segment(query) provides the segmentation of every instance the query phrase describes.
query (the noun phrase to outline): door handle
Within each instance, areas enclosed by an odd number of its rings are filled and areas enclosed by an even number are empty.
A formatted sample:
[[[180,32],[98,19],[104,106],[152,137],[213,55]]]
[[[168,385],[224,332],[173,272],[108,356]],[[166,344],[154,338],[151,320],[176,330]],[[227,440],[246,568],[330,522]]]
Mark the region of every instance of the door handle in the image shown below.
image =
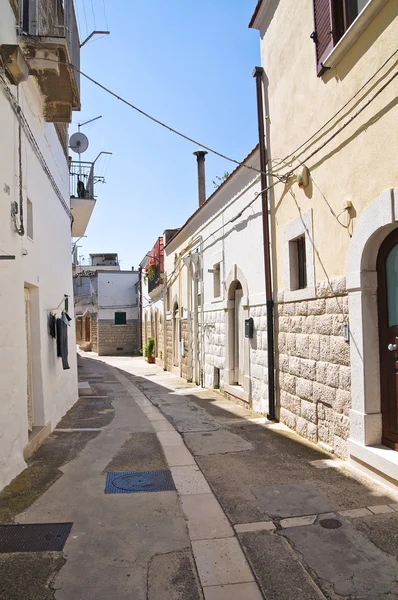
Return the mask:
[[[397,344],[393,344],[392,343],[388,344],[388,350],[391,352],[393,352],[397,350]]]

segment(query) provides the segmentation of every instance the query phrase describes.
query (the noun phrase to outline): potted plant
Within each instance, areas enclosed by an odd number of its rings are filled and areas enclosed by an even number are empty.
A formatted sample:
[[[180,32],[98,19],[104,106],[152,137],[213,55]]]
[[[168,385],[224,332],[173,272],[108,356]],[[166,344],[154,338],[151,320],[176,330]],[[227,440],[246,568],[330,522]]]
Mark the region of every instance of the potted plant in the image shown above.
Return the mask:
[[[144,354],[146,358],[148,363],[154,363],[156,358],[152,355],[154,354],[155,340],[154,338],[150,336],[144,346]]]

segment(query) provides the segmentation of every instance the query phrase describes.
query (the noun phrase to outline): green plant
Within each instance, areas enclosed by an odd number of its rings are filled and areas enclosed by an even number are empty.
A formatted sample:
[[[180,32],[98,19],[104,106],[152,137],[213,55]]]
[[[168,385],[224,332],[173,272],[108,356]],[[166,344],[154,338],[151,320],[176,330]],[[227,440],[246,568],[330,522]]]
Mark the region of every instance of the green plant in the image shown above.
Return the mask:
[[[153,264],[150,264],[147,269],[146,271],[146,275],[149,280],[152,281],[155,279],[156,273],[155,268]]]
[[[155,339],[153,337],[149,337],[147,341],[144,346],[144,353],[145,357],[152,357],[154,352],[155,343]]]

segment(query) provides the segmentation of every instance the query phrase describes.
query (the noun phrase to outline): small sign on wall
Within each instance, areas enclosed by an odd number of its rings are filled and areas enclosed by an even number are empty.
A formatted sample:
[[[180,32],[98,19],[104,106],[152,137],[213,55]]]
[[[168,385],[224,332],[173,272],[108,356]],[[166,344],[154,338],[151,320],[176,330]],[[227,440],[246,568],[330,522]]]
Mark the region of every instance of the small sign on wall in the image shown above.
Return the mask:
[[[245,337],[248,338],[253,338],[254,330],[254,322],[252,317],[245,319]]]

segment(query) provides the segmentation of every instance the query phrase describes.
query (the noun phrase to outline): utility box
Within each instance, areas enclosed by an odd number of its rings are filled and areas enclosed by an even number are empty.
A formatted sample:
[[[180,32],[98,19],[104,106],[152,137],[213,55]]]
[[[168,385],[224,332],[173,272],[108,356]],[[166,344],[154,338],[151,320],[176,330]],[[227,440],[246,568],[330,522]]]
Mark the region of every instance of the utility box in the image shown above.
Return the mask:
[[[245,319],[245,337],[248,338],[253,338],[254,328],[254,322],[252,317]]]

